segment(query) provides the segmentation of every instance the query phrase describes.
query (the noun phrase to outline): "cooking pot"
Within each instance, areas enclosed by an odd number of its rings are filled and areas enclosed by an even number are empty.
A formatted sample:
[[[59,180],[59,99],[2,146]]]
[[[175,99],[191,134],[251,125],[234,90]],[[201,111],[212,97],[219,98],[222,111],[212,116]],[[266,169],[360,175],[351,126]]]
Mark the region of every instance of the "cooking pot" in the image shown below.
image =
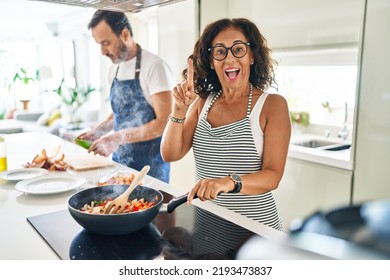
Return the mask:
[[[161,192],[152,188],[144,186],[137,186],[133,192],[130,195],[129,199],[131,200],[136,198],[139,199],[143,198],[147,201],[156,203],[155,205],[147,209],[140,211],[118,214],[92,214],[80,211],[80,209],[86,204],[91,204],[92,201],[97,200],[105,200],[110,197],[115,198],[124,192],[128,187],[128,185],[109,185],[107,186],[90,188],[78,192],[72,195],[68,200],[68,209],[71,215],[75,220],[79,224],[88,231],[96,234],[109,235],[113,235],[128,234],[140,230],[149,224],[159,212],[163,201],[163,196]]]

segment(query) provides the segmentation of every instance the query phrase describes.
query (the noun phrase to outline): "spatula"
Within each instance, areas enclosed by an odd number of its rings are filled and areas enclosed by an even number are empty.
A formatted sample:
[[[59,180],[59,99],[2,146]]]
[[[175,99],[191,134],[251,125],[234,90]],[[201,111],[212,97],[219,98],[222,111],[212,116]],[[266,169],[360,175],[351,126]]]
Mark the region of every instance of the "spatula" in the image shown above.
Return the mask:
[[[107,203],[104,209],[103,210],[105,214],[108,214],[123,213],[124,211],[130,195],[135,188],[140,184],[146,175],[150,168],[150,167],[151,166],[147,165],[143,167],[143,168],[136,176],[125,192],[113,200]]]

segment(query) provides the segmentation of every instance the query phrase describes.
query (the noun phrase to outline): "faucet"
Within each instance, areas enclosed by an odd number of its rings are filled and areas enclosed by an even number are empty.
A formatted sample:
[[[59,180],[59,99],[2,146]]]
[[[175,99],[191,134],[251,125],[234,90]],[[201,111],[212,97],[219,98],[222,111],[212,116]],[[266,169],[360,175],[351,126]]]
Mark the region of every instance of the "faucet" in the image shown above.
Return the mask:
[[[344,139],[342,140],[346,140],[348,138],[349,132],[347,123],[348,115],[348,103],[346,102],[344,102],[344,123],[342,129],[339,131],[338,136],[338,137]]]

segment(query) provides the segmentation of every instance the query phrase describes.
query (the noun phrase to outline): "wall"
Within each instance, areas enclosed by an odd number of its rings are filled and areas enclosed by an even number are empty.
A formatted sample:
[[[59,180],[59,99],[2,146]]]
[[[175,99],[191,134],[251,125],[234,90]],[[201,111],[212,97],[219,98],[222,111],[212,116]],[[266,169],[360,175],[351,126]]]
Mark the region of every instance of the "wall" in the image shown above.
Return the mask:
[[[177,82],[181,82],[181,73],[186,65],[187,58],[191,54],[198,35],[197,30],[197,1],[193,0],[187,0],[170,5],[162,6],[157,9],[148,9],[137,14],[132,15],[131,19],[135,29],[135,38],[144,46],[151,51],[155,50],[169,65]],[[177,162],[171,163],[171,174],[170,185],[175,188],[179,188],[183,189],[183,193],[194,185],[195,181],[195,171],[192,151],[190,151],[185,158]],[[155,45],[151,45],[151,39],[144,32],[150,28],[148,21],[156,23],[158,27],[156,35],[158,39]]]
[[[181,82],[181,72],[186,66],[187,58],[192,52],[198,36],[197,30],[198,22],[197,14],[198,8],[197,1],[193,0],[187,0],[170,5],[159,7],[158,19],[159,33],[159,54],[168,62],[177,81]],[[195,168],[192,149],[181,161],[171,163],[171,173],[170,186],[183,189],[183,193],[192,188],[195,182]]]
[[[193,0],[188,0],[179,2],[172,5],[162,6],[158,9],[159,43],[159,54],[169,63],[177,82],[181,82],[181,72],[186,66],[188,56],[192,53],[194,45],[198,37],[197,27],[198,23],[197,15],[198,11],[197,1]]]

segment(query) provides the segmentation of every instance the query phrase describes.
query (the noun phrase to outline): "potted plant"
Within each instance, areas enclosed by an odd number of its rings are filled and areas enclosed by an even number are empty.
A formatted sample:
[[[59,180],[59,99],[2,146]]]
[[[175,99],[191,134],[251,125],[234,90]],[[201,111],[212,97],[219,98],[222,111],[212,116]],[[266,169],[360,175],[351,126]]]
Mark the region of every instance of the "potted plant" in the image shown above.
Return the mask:
[[[7,85],[9,94],[11,90],[16,84],[21,83],[27,86],[30,82],[35,82],[38,78],[39,73],[37,72],[35,73],[35,77],[28,75],[26,69],[22,67],[18,68],[10,81],[7,81],[6,85]],[[28,104],[30,100],[28,99],[22,99],[24,100],[20,100],[23,104],[23,109],[26,110],[28,109]],[[15,103],[15,108],[16,106],[16,97],[14,97]]]
[[[79,110],[84,103],[89,99],[91,93],[95,91],[95,88],[88,86],[87,88],[79,87],[71,88],[66,86],[63,78],[58,88],[54,90],[56,94],[60,97],[62,102],[64,103],[67,108],[68,112],[70,116],[70,122],[73,129],[79,129],[81,121],[79,117]]]
[[[310,122],[310,113],[305,111],[290,111],[290,115],[293,128],[294,132],[299,133],[301,132],[302,128],[307,127],[309,126]]]

